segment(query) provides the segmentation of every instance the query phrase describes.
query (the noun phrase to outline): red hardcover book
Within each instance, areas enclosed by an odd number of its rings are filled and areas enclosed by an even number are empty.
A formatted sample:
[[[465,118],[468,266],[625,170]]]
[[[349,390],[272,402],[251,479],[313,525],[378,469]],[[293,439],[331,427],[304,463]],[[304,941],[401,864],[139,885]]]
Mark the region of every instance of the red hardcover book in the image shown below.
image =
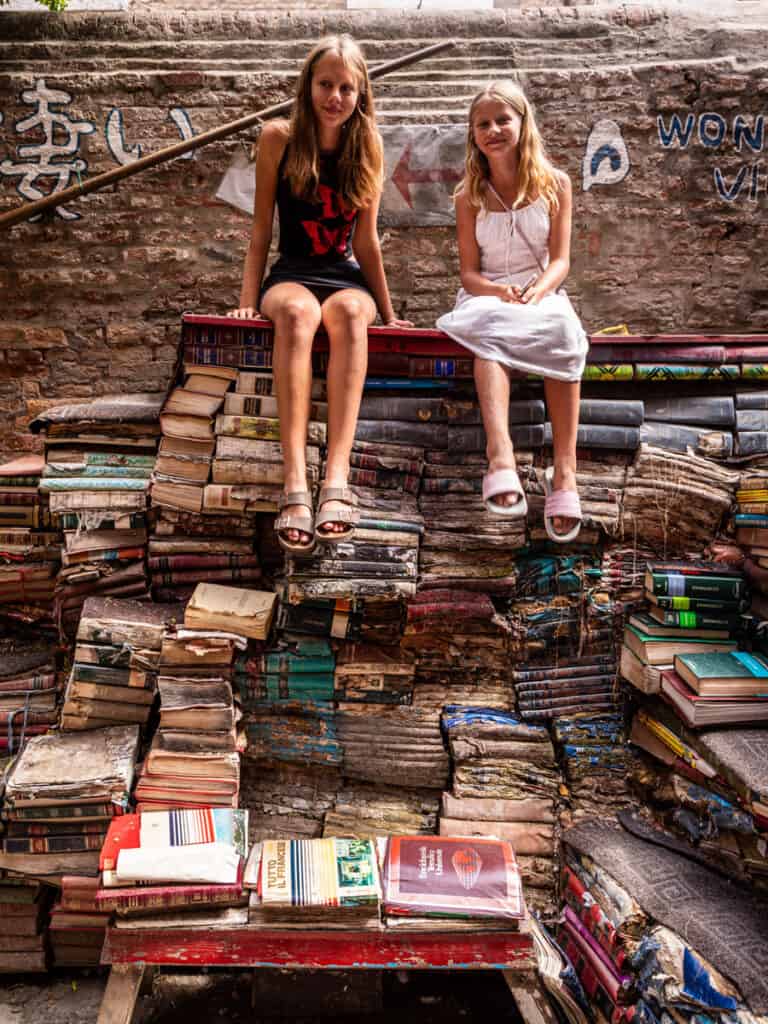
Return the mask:
[[[388,839],[384,870],[384,909],[387,914],[463,918],[501,918],[511,920],[523,919],[525,913],[520,876],[512,847],[507,841],[472,837],[396,836]]]
[[[141,886],[121,888],[100,888],[96,894],[96,906],[99,911],[116,911],[150,912],[155,910],[189,906],[239,906],[247,903],[248,894],[242,888],[243,865],[241,861],[236,882],[229,884],[204,884]]]

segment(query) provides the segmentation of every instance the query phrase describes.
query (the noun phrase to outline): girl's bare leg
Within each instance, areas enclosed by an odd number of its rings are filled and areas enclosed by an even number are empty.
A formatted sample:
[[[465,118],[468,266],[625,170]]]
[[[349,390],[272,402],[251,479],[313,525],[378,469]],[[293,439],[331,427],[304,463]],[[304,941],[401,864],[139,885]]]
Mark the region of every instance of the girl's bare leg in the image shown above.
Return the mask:
[[[330,353],[327,375],[328,405],[328,450],[325,482],[328,486],[342,487],[347,485],[350,455],[355,433],[366,373],[368,348],[367,327],[376,317],[376,306],[371,296],[359,289],[345,289],[331,295],[322,305],[322,320],[329,337]],[[323,507],[326,513],[346,508],[343,503],[328,501]],[[343,523],[326,524],[322,529],[332,532],[342,532],[348,527]]]
[[[579,419],[580,381],[570,382],[544,378],[544,384],[547,407],[550,420],[552,424],[553,440],[554,472],[553,489],[577,490],[576,473],[577,462],[576,453],[577,432]],[[556,532],[565,533],[575,525],[575,520],[563,517],[553,517],[553,526]]]
[[[486,452],[490,472],[506,468],[515,469],[516,463],[509,428],[510,379],[505,368],[497,362],[474,357],[474,377],[487,441]],[[493,502],[503,506],[514,505],[519,499],[519,494],[507,493],[494,495]]]
[[[306,440],[311,394],[312,371],[311,352],[314,336],[321,322],[320,304],[313,294],[301,284],[286,282],[271,287],[264,296],[260,306],[261,312],[274,322],[273,372],[275,380],[284,468],[284,489],[286,493],[308,490],[306,471]],[[284,534],[291,543],[307,543],[311,538],[303,531],[288,529]],[[286,506],[283,512],[307,515],[307,510],[301,506]]]

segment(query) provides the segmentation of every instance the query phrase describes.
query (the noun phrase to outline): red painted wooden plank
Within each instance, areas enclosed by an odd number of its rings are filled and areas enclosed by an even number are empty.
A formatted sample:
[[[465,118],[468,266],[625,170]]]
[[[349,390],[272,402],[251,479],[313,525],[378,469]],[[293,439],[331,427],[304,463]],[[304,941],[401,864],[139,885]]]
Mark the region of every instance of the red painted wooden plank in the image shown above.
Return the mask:
[[[138,962],[155,965],[202,965],[261,966],[316,969],[320,968],[415,969],[437,968],[452,969],[496,969],[530,971],[536,966],[531,935],[509,932],[443,934],[429,933],[408,934],[387,932],[271,931],[249,927],[224,929],[139,929],[133,932],[123,929],[109,928],[102,956],[102,963],[123,963]]]
[[[593,343],[587,358],[587,362],[611,363],[658,362],[681,363],[696,362],[720,364],[734,359],[733,350],[722,345],[715,346],[685,345],[641,345],[623,346],[612,344],[601,344],[597,345]],[[762,351],[768,357],[768,340],[766,346]]]

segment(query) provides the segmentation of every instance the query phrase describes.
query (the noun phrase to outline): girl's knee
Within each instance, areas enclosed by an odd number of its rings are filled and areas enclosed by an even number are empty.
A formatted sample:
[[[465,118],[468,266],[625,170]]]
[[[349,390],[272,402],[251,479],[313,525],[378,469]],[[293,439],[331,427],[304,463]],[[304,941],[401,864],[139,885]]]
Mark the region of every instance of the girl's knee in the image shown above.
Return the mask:
[[[322,309],[322,316],[324,324],[332,329],[337,326],[346,329],[367,328],[371,315],[370,304],[362,293],[360,297],[353,295],[340,296],[327,302]]]
[[[272,317],[278,330],[292,334],[314,334],[320,322],[319,309],[315,308],[309,303],[301,299],[290,298],[281,303],[277,309],[273,311]]]

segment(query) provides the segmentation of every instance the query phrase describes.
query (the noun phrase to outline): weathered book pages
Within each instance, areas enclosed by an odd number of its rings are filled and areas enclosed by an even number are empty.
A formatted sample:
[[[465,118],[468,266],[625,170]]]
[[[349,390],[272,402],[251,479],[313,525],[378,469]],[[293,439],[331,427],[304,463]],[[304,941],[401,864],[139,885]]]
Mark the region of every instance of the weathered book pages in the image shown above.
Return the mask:
[[[221,414],[216,417],[216,434],[252,439],[276,441],[280,441],[280,425],[278,419],[248,416],[238,416]],[[307,433],[308,443],[321,444],[326,443],[327,425],[316,421],[309,421]]]
[[[266,639],[275,610],[276,597],[274,593],[255,590],[247,590],[208,583],[201,583],[197,587],[185,610],[184,625],[193,628],[211,628],[227,630],[254,639]]]

